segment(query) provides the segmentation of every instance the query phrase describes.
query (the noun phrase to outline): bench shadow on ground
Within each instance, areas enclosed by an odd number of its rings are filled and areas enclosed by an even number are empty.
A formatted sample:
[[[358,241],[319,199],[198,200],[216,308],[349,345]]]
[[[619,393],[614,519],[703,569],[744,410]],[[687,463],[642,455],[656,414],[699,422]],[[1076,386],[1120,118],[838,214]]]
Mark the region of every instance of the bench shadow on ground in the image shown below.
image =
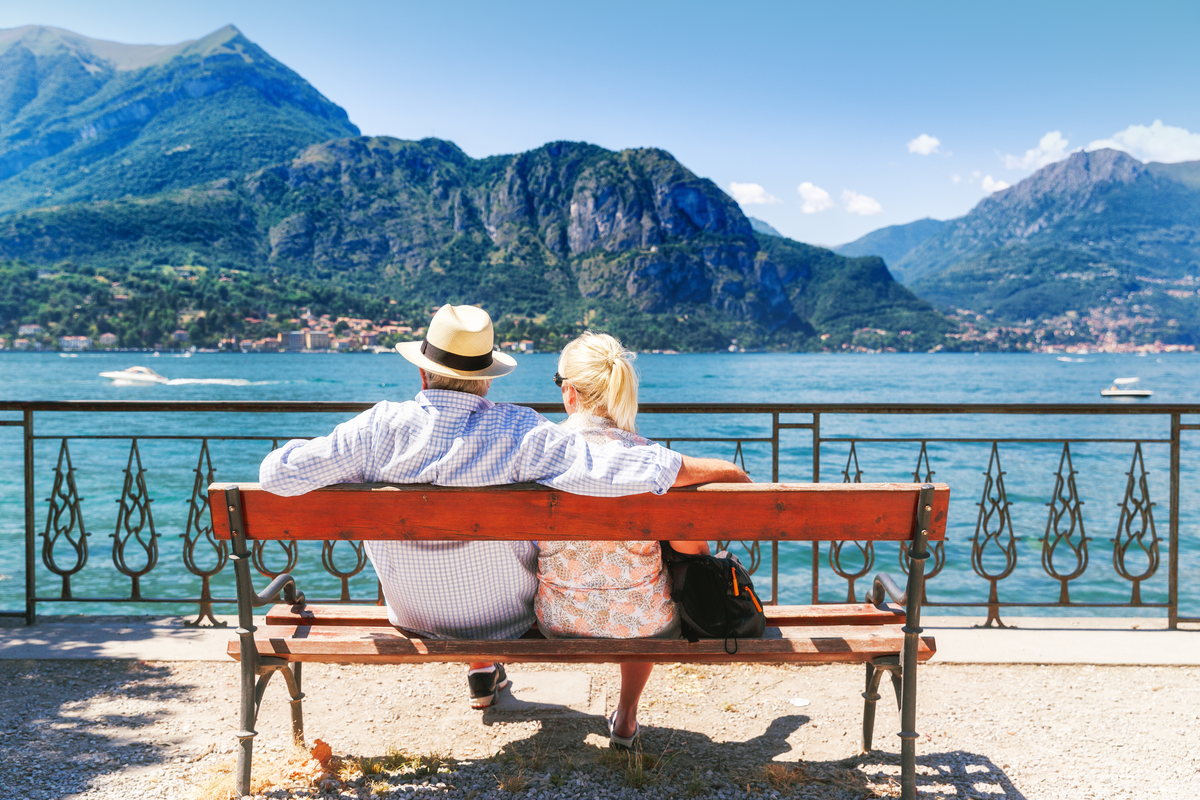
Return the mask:
[[[547,715],[522,717],[511,708],[482,716],[484,726],[536,719],[541,723],[539,730],[527,738],[510,742],[490,758],[513,769],[563,774],[595,761],[613,768],[614,785],[636,787],[640,781],[678,786],[686,793],[707,795],[721,788],[745,788],[752,783],[787,796],[831,798],[899,797],[900,755],[881,751],[835,760],[775,760],[794,750],[786,739],[811,719],[803,714],[777,717],[762,734],[743,741],[716,741],[700,732],[648,726],[641,730],[644,773],[630,774],[630,762],[595,746],[595,735],[607,738],[606,720],[593,715]],[[960,750],[918,755],[918,796],[928,798],[995,800],[1027,800],[1003,770],[984,755]]]
[[[158,736],[149,737],[145,730],[170,714],[169,705],[198,689],[180,682],[168,667],[136,661],[106,661],[40,662],[32,660],[0,660],[0,770],[7,796],[41,800],[51,800],[85,791],[92,780],[128,767],[149,766],[198,754],[180,753],[176,744]],[[102,713],[97,713],[96,701],[106,704]],[[66,762],[72,766],[68,771],[61,768]]]

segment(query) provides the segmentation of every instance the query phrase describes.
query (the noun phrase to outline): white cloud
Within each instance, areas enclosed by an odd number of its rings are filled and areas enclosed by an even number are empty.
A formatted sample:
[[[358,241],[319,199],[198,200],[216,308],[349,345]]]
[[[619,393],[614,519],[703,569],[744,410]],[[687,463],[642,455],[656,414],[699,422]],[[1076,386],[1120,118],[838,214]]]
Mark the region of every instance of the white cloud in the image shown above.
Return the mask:
[[[882,212],[882,206],[874,199],[868,196],[849,190],[843,190],[841,197],[845,210],[850,213],[865,216],[875,215]]]
[[[961,176],[958,174],[952,174],[950,177],[952,183],[957,185],[961,180]]]
[[[817,213],[834,206],[834,202],[827,191],[806,181],[799,185],[798,191],[804,201],[801,207],[801,211],[808,214]]]
[[[1150,126],[1132,125],[1106,139],[1095,141],[1086,146],[1085,150],[1090,151],[1105,148],[1111,148],[1124,151],[1144,161],[1155,161],[1169,163],[1196,160],[1200,160],[1200,133],[1192,133],[1184,128],[1164,125],[1161,120],[1155,120]]]
[[[1067,149],[1069,142],[1062,135],[1060,131],[1050,131],[1041,138],[1037,147],[1026,151],[1025,156],[1015,156],[1010,154],[1005,156],[1005,166],[1010,169],[1038,169],[1047,165],[1061,160],[1069,154]]]
[[[779,203],[782,201],[767,192],[761,185],[754,183],[744,183],[730,182],[730,193],[737,203],[744,205],[754,205]]]
[[[999,191],[1009,188],[1010,184],[1002,180],[996,180],[989,174],[984,177],[981,184],[983,189],[990,194]]]
[[[937,152],[941,142],[936,138],[923,133],[921,135],[907,143],[907,147],[910,154],[914,153],[926,156]]]

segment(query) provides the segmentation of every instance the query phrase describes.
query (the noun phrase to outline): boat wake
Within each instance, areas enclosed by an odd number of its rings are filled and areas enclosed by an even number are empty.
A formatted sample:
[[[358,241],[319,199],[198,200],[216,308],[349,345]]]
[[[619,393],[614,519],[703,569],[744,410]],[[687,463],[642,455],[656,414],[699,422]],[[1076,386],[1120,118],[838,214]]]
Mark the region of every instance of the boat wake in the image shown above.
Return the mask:
[[[236,386],[252,386],[269,385],[281,383],[281,381],[252,381],[244,379],[208,378],[210,379],[196,378],[185,378],[183,379],[172,379],[167,381],[165,385],[213,385]]]

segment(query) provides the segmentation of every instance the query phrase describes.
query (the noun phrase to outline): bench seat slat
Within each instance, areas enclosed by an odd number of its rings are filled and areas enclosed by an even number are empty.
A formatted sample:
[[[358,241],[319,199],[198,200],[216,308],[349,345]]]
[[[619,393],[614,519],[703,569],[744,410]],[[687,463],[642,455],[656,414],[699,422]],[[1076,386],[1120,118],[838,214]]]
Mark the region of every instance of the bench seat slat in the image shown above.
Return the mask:
[[[630,661],[692,662],[700,663],[757,662],[822,663],[863,662],[880,655],[898,654],[904,637],[898,625],[864,626],[797,627],[781,629],[782,638],[738,639],[736,654],[727,654],[723,640],[632,640],[610,639],[437,640],[410,638],[391,627],[263,626],[254,634],[259,656],[277,657],[291,661],[333,663],[412,663],[460,661],[591,663]],[[936,648],[932,637],[922,637],[917,656],[922,662],[932,657]],[[228,653],[238,659],[240,652],[238,639],[229,642]]]
[[[787,627],[817,625],[861,625],[902,624],[905,619],[904,609],[889,602],[884,609],[868,604],[835,604],[811,606],[764,606],[768,627]],[[387,611],[383,606],[348,605],[308,605],[299,613],[294,613],[288,605],[280,604],[268,609],[265,620],[267,625],[360,626],[389,626]]]

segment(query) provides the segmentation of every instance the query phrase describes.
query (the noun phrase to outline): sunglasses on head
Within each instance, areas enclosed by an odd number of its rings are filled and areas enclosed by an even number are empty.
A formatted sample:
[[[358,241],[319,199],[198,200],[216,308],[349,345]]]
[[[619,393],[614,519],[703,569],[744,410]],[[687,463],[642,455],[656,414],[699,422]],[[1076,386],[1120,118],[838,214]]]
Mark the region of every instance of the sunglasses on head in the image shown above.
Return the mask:
[[[562,376],[556,372],[553,378],[555,384],[560,388],[562,387],[564,382],[566,379]]]

